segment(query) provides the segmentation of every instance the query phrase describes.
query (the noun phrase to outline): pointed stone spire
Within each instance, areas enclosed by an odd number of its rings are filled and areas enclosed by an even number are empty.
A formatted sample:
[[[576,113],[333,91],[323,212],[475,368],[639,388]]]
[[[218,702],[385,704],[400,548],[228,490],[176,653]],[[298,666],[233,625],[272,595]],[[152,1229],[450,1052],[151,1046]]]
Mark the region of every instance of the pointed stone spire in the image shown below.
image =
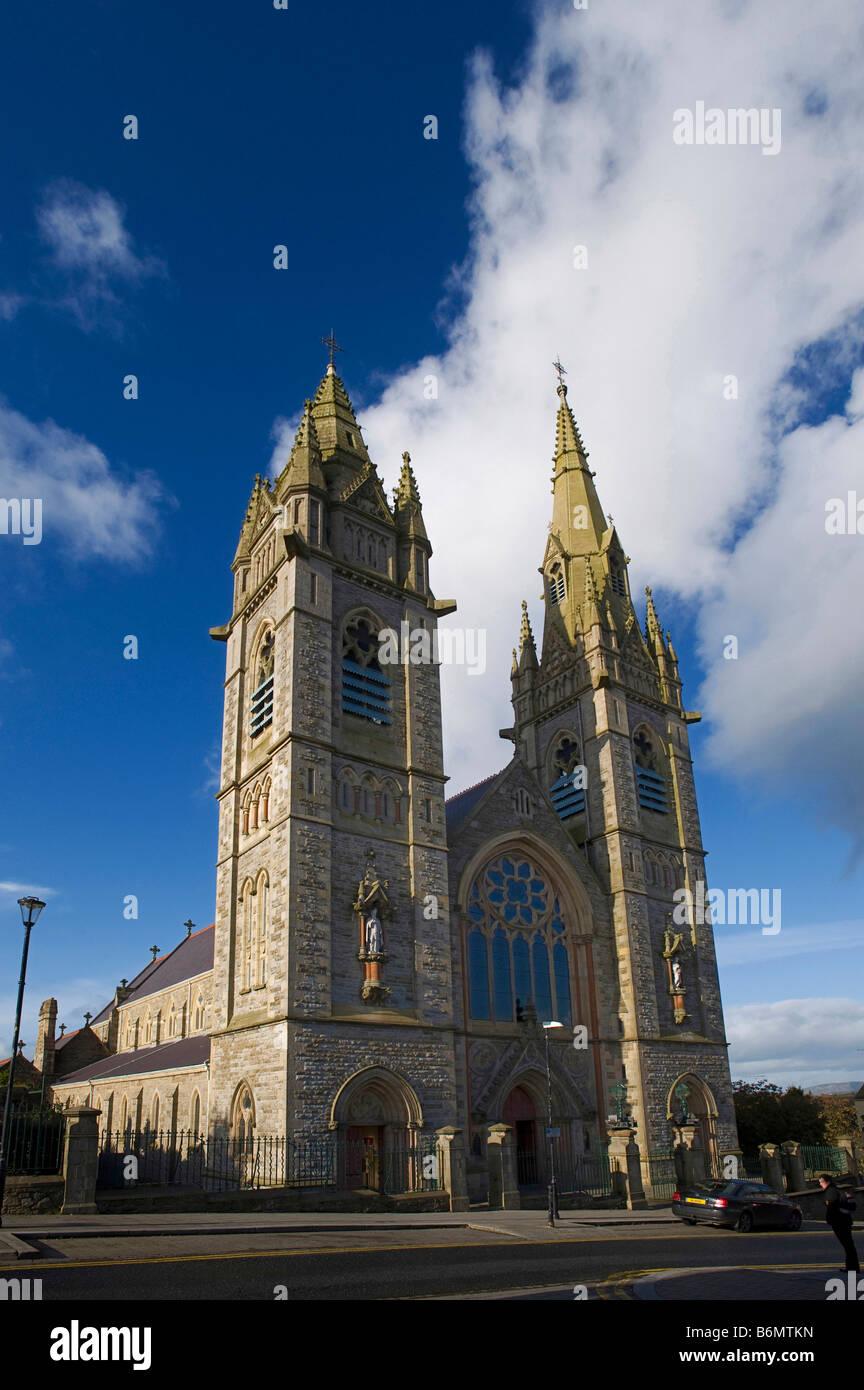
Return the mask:
[[[522,600],[522,613],[520,633],[520,645],[519,670],[524,671],[528,669],[538,669],[538,662],[536,648],[527,607],[527,601]]]
[[[398,528],[410,536],[417,536],[428,539],[422,515],[422,507],[416,480],[411,464],[410,453],[404,452],[402,456],[402,467],[398,486],[394,491],[394,513]]]
[[[256,473],[250,498],[241,531],[234,559],[234,563],[250,554],[252,537],[261,506],[270,503],[270,484],[268,479],[262,479],[260,474]]]
[[[584,448],[579,429],[567,400],[567,386],[561,381],[557,389],[560,403],[557,415],[555,461],[557,467],[561,466],[561,460],[569,456],[576,465],[587,470],[587,461],[588,455]]]
[[[331,361],[317,389],[311,408],[317,429],[322,455],[326,461],[337,449],[343,454],[352,455],[360,462],[369,462],[369,458],[352,405],[343,383],[337,374]]]
[[[677,665],[678,661],[677,653],[674,648],[671,637],[671,632],[667,630],[666,635],[667,650],[671,660]]]
[[[646,641],[657,651],[665,654],[665,649],[661,627],[654,603],[651,588],[647,585],[645,591],[647,600],[646,609]]]
[[[290,490],[315,488],[325,491],[325,483],[322,467],[322,458],[315,421],[312,412],[312,401],[306,398],[303,414],[288,461],[276,484],[276,496],[281,500]]]
[[[554,494],[552,530],[568,557],[580,557],[600,551],[603,538],[609,528],[598,497],[580,433],[567,400],[567,389],[562,380],[557,387],[559,402],[556,427],[555,469],[552,481]]]
[[[518,657],[516,648],[514,647],[512,651],[511,678],[515,677],[518,673]]]

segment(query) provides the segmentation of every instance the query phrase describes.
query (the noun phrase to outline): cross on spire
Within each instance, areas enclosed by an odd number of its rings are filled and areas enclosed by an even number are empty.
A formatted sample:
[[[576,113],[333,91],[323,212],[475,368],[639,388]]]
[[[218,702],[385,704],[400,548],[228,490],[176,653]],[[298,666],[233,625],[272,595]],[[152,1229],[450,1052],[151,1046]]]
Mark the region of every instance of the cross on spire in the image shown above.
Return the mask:
[[[339,345],[335,339],[334,331],[331,328],[331,332],[328,338],[322,338],[321,341],[329,349],[329,366],[333,368],[335,359],[335,352],[344,352],[344,349]]]
[[[560,362],[560,355],[553,364],[552,364],[558,376],[559,386],[563,386],[563,376],[566,374],[566,370]]]
[[[91,1012],[88,1011],[84,1013],[85,1027],[89,1027],[89,1024],[92,1017],[93,1016]]]
[[[190,937],[195,926],[194,921],[192,922],[191,918],[186,920],[183,925],[187,928],[187,940],[189,936]]]
[[[152,945],[149,949],[152,953],[154,962],[158,955],[161,948],[157,945]]]

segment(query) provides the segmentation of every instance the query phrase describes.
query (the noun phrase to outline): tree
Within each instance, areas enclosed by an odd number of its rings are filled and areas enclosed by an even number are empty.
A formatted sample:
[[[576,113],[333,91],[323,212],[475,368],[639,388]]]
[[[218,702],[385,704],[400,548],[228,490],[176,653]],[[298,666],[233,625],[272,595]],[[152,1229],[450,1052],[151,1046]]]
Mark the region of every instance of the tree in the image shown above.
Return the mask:
[[[788,1087],[785,1092],[776,1084],[762,1079],[754,1082],[734,1081],[733,1088],[737,1127],[742,1148],[745,1152],[753,1152],[762,1143],[780,1144],[789,1140],[810,1144],[825,1143],[825,1122],[820,1112],[822,1106],[820,1100],[805,1093],[798,1087]]]
[[[825,1143],[836,1144],[838,1137],[858,1134],[859,1125],[852,1095],[849,1095],[824,1095],[817,1098],[820,1103],[820,1114],[824,1127]]]

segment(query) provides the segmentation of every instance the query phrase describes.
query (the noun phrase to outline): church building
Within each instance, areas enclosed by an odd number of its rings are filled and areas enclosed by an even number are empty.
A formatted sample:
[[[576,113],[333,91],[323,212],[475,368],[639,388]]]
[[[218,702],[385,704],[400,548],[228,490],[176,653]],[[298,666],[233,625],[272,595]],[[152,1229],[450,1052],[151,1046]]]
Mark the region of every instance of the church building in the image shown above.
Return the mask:
[[[710,1162],[738,1149],[712,927],[673,916],[676,888],[697,892],[706,874],[687,730],[700,716],[685,709],[676,653],[648,592],[644,631],[633,605],[626,552],[602,508],[560,371],[549,533],[538,545],[545,609],[542,641],[534,639],[525,603],[511,673],[513,725],[501,731],[513,754],[504,768],[448,800],[437,661],[402,659],[405,638],[434,653],[437,624],[457,606],[433,595],[430,542],[409,454],[389,501],[332,359],[275,482],[256,476],[234,557],[231,617],[210,633],[226,650],[215,922],[152,960],[63,1048],[56,1046],[54,1000],[42,1006],[39,1049],[58,1100],[99,1104],[108,1130],[190,1129],[216,1135],[343,1136],[386,1149],[412,1135],[455,1125],[465,1136],[472,1190],[480,1191],[489,1127],[503,1122],[514,1129],[522,1182],[543,1178],[547,1114],[547,1051],[559,1164],[602,1153],[611,1120],[630,1118],[643,1152],[669,1150],[674,1116],[693,1116]]]

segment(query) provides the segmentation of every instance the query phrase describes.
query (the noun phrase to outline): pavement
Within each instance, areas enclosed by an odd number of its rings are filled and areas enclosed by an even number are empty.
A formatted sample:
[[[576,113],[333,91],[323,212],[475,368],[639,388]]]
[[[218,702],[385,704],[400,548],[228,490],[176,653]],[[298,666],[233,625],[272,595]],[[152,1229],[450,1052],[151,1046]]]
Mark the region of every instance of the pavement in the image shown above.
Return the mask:
[[[333,1231],[356,1232],[366,1230],[432,1230],[454,1228],[486,1230],[520,1236],[552,1235],[545,1211],[529,1210],[508,1211],[480,1209],[475,1211],[446,1213],[237,1213],[169,1213],[5,1216],[0,1241],[10,1233],[23,1241],[83,1237],[128,1237],[243,1234],[249,1235]],[[598,1227],[680,1225],[668,1208],[642,1210],[578,1211],[561,1213],[554,1229],[564,1239],[572,1233]]]

